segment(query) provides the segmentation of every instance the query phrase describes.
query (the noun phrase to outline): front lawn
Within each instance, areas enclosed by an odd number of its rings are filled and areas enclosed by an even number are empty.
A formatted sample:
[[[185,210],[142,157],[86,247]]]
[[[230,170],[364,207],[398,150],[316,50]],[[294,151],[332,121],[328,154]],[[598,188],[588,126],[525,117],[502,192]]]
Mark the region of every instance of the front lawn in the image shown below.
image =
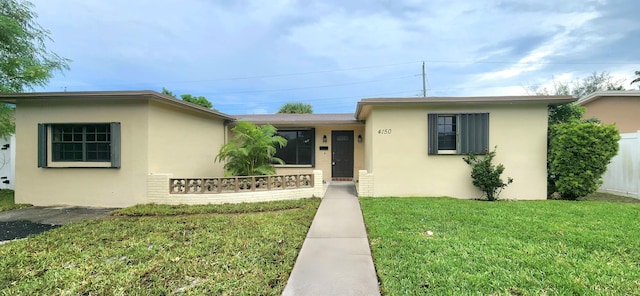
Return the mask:
[[[635,204],[593,201],[588,202],[556,201],[487,202],[446,198],[366,198],[360,200],[367,227],[376,269],[381,283],[382,292],[387,295],[416,295],[421,294],[452,295],[640,295],[640,205]]]
[[[285,285],[320,201],[315,198],[298,201],[287,201],[246,205],[188,206],[140,206],[130,210],[119,211],[120,215],[128,214],[133,216],[120,216],[68,224],[59,228],[27,239],[0,245],[0,295],[161,295],[172,294],[195,295],[280,295]],[[234,213],[233,209],[240,209],[241,214]]]
[[[0,212],[9,210],[22,208],[30,206],[32,205],[27,204],[15,204],[14,197],[14,191],[9,189],[4,189],[0,190]]]

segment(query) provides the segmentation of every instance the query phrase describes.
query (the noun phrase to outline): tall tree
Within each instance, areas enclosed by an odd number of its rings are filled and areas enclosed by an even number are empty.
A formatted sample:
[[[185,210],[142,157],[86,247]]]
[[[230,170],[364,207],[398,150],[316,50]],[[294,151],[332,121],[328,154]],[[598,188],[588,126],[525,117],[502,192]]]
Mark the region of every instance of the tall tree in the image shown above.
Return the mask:
[[[199,105],[206,108],[215,110],[217,110],[213,108],[213,104],[203,96],[193,96],[190,94],[182,94],[180,96],[183,101],[185,101]],[[161,91],[162,94],[168,95],[177,98],[175,94],[171,91],[163,87]]]
[[[240,121],[232,130],[234,136],[229,142],[222,146],[218,154],[215,159],[216,162],[226,162],[224,166],[227,176],[270,175],[275,173],[274,163],[285,164],[282,160],[274,156],[278,147],[281,148],[286,146],[287,140],[282,137],[277,135],[277,129],[270,125],[257,126],[250,122]]]
[[[34,5],[27,1],[15,0],[0,0],[0,93],[20,92],[40,86],[45,86],[53,76],[54,72],[68,70],[69,59],[63,58],[52,52],[47,50],[46,43],[52,40],[50,32],[41,27],[36,21],[37,15],[33,10]],[[5,137],[15,132],[15,125],[13,119],[13,106],[1,105],[0,110],[0,136]]]
[[[293,114],[311,114],[313,113],[313,109],[312,105],[306,103],[300,102],[296,102],[292,103],[287,103],[281,106],[278,112],[276,113]]]

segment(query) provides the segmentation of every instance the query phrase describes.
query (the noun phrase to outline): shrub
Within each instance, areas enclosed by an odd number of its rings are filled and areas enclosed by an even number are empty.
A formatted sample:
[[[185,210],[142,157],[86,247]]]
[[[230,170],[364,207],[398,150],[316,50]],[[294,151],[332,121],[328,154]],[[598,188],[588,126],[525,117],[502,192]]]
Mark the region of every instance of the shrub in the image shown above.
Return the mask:
[[[283,160],[275,157],[277,147],[281,148],[286,146],[287,140],[282,137],[277,135],[277,129],[270,125],[257,126],[253,123],[241,121],[232,130],[234,136],[229,142],[222,146],[219,153],[216,157],[215,161],[220,162],[226,162],[224,166],[226,171],[225,175],[232,176],[270,175],[275,173],[274,163],[284,164]]]
[[[497,147],[492,151],[487,151],[486,155],[479,156],[474,154],[470,154],[462,159],[472,167],[471,176],[473,180],[473,185],[477,187],[482,191],[483,191],[489,201],[494,201],[498,199],[501,190],[513,182],[513,179],[509,177],[505,184],[500,177],[504,170],[504,166],[501,164],[494,166],[492,162],[495,156]]]
[[[603,125],[596,122],[578,122],[574,121],[555,125],[551,127],[551,137],[549,157],[550,171],[549,175],[557,190],[563,199],[569,199],[573,200],[587,195],[596,191],[602,182],[601,178],[605,171],[609,162],[618,153],[618,141],[620,137],[615,125]]]

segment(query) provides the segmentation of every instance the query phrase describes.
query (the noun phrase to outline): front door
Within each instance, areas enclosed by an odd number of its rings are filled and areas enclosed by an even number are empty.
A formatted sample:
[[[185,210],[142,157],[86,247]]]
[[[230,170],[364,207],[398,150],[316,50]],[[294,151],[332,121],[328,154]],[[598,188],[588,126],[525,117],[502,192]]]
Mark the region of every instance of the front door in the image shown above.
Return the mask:
[[[353,178],[354,142],[353,135],[353,131],[332,131],[332,178]]]

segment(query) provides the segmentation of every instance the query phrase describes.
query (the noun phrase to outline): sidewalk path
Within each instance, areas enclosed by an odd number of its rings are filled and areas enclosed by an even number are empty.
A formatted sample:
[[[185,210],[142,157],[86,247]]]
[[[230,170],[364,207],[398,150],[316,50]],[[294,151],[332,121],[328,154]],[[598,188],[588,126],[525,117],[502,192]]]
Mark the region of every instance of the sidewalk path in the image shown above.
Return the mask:
[[[331,182],[316,214],[298,257],[287,284],[282,295],[380,295],[378,284],[362,214],[358,200],[355,194],[355,188],[353,182]]]

